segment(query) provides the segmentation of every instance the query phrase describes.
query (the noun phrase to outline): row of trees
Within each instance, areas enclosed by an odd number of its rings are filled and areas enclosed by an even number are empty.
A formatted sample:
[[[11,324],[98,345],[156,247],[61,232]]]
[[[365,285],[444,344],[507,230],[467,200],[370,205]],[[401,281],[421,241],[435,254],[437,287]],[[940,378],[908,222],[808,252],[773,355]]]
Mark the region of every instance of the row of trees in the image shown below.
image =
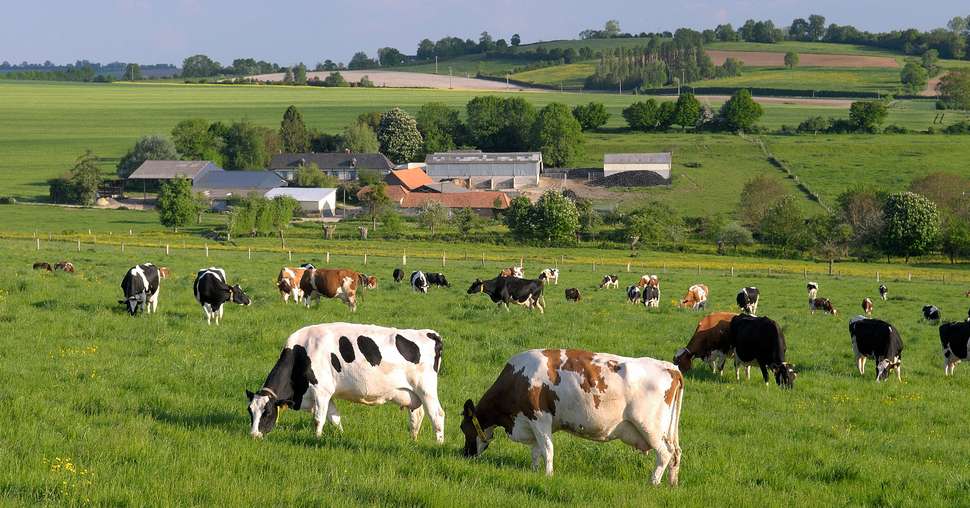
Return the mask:
[[[181,76],[187,78],[201,78],[221,75],[238,76],[244,76],[279,72],[281,68],[278,64],[250,58],[241,58],[233,60],[232,64],[225,67],[220,63],[203,54],[197,54],[185,58],[182,63]],[[303,66],[304,73],[306,68]]]
[[[682,129],[693,128],[698,130],[719,131],[751,131],[763,114],[763,108],[753,99],[748,91],[741,89],[725,102],[716,115],[708,106],[701,104],[693,94],[687,93],[681,94],[676,102],[666,101],[658,102],[654,99],[635,102],[623,110],[623,115],[630,129],[641,131],[662,131],[678,124]]]

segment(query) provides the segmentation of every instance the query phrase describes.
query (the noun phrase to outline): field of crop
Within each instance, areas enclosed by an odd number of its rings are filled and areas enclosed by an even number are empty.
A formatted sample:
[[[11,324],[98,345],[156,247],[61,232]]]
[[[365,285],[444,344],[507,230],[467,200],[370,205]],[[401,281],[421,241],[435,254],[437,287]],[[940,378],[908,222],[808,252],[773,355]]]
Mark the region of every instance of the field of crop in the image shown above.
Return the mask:
[[[784,498],[789,505],[905,505],[915,499],[930,505],[960,505],[970,484],[970,445],[953,435],[954,423],[969,410],[970,375],[960,367],[953,379],[944,379],[936,328],[919,322],[919,308],[928,301],[942,307],[945,317],[963,319],[967,305],[963,285],[889,281],[890,301],[877,303],[875,315],[896,324],[904,338],[903,382],[874,383],[871,367],[864,377],[855,372],[846,324],[863,296],[875,296],[875,280],[821,278],[821,295],[833,299],[843,316],[810,315],[806,309],[803,278],[661,270],[662,256],[647,270],[662,276],[662,309],[653,312],[625,304],[622,290],[594,290],[599,275],[615,270],[625,285],[639,274],[625,274],[619,266],[565,267],[559,286],[549,287],[545,316],[516,308],[506,315],[481,296],[464,294],[472,278],[497,273],[499,264],[450,262],[444,269],[455,286],[419,296],[386,280],[399,259],[372,257],[365,270],[381,277],[381,288],[364,294],[357,314],[330,300],[308,309],[280,304],[272,282],[286,255],[213,251],[211,257],[177,250],[167,258],[156,249],[85,247],[78,254],[70,244],[46,244],[36,253],[32,242],[0,241],[0,330],[1,415],[5,431],[0,496],[14,505],[193,504],[203,505],[332,504],[491,505],[629,504],[707,506],[732,498],[763,506]],[[666,359],[685,343],[701,314],[674,309],[669,302],[695,281],[711,286],[711,310],[731,310],[737,287],[756,284],[762,291],[761,313],[780,321],[788,341],[788,358],[800,372],[792,392],[764,386],[756,370],[751,381],[736,383],[731,373],[720,379],[698,364],[687,376],[681,432],[684,455],[680,488],[647,484],[653,460],[618,443],[598,444],[556,434],[556,477],[531,472],[529,450],[500,435],[480,460],[460,458],[459,413],[463,400],[481,396],[511,354],[533,347],[571,347]],[[435,446],[426,425],[416,443],[407,438],[405,414],[390,406],[371,408],[338,402],[345,432],[328,427],[317,441],[308,413],[284,413],[276,430],[260,442],[250,439],[243,390],[258,388],[272,366],[287,335],[305,324],[342,321],[437,329],[445,341],[439,393],[447,414],[445,446]],[[221,326],[207,327],[190,290],[196,268],[219,265],[255,299],[251,308],[230,307]],[[162,283],[159,315],[129,318],[117,303],[120,277],[131,264],[151,260],[170,267],[175,275]],[[31,272],[32,261],[70,259],[79,267],[76,275]],[[562,300],[565,287],[579,287],[586,297],[576,306]],[[359,257],[333,257],[331,264],[363,269]],[[410,259],[407,269],[438,269],[439,263]],[[298,259],[324,264],[320,253]],[[529,274],[542,268],[526,263]]]
[[[838,91],[888,93],[893,92],[900,87],[898,69],[886,68],[813,68],[801,67],[794,69],[779,67],[764,67],[750,68],[746,67],[741,76],[704,80],[692,83],[691,86],[702,87],[747,87],[805,90],[827,90]]]
[[[580,89],[584,87],[585,79],[595,72],[596,64],[593,62],[582,62],[541,68],[518,73],[511,75],[511,78],[519,81],[550,86],[558,86],[562,85],[566,90],[575,89]]]

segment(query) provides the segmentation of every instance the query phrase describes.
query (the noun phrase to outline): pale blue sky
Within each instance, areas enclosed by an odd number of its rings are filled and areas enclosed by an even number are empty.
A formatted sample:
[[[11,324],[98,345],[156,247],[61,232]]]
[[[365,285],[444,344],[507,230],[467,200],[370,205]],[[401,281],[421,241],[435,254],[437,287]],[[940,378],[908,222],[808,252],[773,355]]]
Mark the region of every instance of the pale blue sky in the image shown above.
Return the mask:
[[[952,16],[970,14],[970,5],[966,1],[942,0],[919,3],[897,0],[679,0],[669,1],[639,0],[411,0],[37,0],[29,1],[4,0],[0,9],[0,60],[65,63],[84,58],[104,62],[116,60],[149,63],[180,63],[188,54],[205,53],[225,64],[238,57],[251,57],[289,64],[301,61],[311,65],[326,58],[346,62],[355,51],[364,50],[373,57],[378,47],[392,46],[412,55],[419,40],[449,35],[477,39],[482,30],[488,31],[497,39],[520,33],[524,42],[575,37],[582,28],[600,27],[608,18],[620,19],[622,30],[631,32],[672,30],[678,27],[707,28],[726,21],[740,26],[746,18],[771,19],[779,26],[788,25],[793,18],[818,13],[827,17],[827,23],[851,24],[861,29],[884,31],[895,28],[927,29],[944,26]]]

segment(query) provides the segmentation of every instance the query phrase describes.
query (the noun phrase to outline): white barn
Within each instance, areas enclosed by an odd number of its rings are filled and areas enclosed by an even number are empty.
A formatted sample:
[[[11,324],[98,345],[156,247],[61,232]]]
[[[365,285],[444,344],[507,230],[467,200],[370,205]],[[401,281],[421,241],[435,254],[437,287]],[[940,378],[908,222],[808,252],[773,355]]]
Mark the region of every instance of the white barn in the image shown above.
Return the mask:
[[[268,200],[280,196],[287,196],[292,198],[299,202],[303,211],[308,212],[319,213],[321,217],[335,215],[337,192],[337,188],[308,188],[286,187],[277,187],[266,192],[265,196]]]
[[[671,152],[663,152],[659,153],[626,153],[604,154],[604,178],[618,173],[638,171],[649,171],[657,174],[666,180],[670,180],[671,176],[672,156]]]
[[[517,189],[522,187],[538,185],[543,165],[541,152],[485,153],[474,149],[473,151],[441,152],[427,155],[425,173],[435,181],[452,180],[461,180],[467,182],[467,187],[492,190],[501,189]]]

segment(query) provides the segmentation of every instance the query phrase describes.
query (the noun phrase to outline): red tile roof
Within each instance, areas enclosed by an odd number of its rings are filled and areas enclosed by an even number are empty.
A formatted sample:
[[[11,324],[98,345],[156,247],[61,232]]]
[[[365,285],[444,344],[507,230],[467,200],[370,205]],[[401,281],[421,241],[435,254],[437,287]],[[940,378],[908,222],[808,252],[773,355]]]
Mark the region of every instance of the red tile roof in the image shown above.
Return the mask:
[[[409,169],[392,170],[390,174],[407,190],[414,190],[424,185],[430,184],[435,182],[421,169],[419,168],[407,168]],[[397,183],[392,180],[394,179],[389,179],[391,183]]]
[[[409,193],[405,195],[401,205],[402,208],[418,208],[430,201],[438,201],[447,208],[497,209],[507,209],[511,201],[505,193],[494,191],[482,191],[480,192],[448,193]],[[498,206],[494,205],[498,199]]]
[[[385,185],[385,192],[391,201],[399,205],[404,197],[410,194],[408,190],[399,185]],[[356,195],[358,199],[363,199],[371,190],[371,186],[365,186],[358,190]]]

